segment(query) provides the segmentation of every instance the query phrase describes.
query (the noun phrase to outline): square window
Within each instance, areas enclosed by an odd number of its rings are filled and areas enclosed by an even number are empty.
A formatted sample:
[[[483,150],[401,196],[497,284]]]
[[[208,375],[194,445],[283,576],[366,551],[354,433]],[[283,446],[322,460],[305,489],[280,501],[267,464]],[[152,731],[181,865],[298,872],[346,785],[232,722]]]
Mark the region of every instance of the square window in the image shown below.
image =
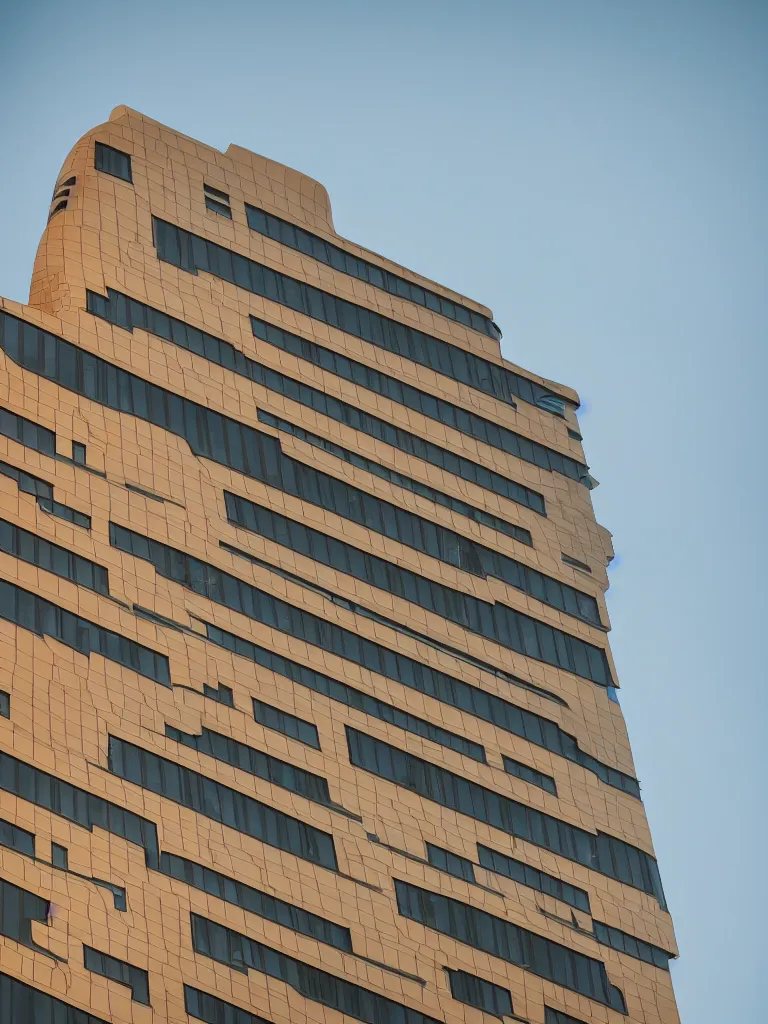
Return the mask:
[[[95,143],[95,169],[121,179],[132,184],[131,156],[100,142]]]

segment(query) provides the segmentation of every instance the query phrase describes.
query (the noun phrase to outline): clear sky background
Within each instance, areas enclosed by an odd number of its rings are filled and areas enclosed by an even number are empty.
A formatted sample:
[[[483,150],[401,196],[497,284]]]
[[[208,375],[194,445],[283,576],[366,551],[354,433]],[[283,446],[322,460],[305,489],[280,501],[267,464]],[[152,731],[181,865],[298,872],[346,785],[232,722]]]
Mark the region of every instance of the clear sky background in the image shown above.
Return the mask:
[[[378,4],[340,0],[95,3],[7,2],[0,5],[0,294],[26,302],[33,259],[60,164],[78,137],[123,103],[221,150],[232,141],[308,173],[329,188],[338,232],[489,305],[504,333],[503,352],[511,361],[577,388],[584,402],[581,419],[589,464],[602,485],[593,493],[598,519],[613,532],[617,556],[611,575],[612,644],[622,683],[621,697],[681,952],[672,972],[684,1024],[761,1024],[766,1021],[766,695],[758,638],[766,632],[766,401],[766,111],[768,107],[768,3],[737,0],[392,0]]]

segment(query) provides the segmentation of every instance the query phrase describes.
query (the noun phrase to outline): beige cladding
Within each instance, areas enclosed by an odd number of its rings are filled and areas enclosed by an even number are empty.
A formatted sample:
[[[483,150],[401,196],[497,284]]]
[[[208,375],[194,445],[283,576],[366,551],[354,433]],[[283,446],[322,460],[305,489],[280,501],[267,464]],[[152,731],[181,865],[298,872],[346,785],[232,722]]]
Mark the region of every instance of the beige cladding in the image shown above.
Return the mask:
[[[557,723],[589,755],[632,776],[634,768],[622,711],[601,685],[503,646],[417,605],[228,522],[222,492],[231,491],[454,590],[509,607],[604,649],[615,678],[606,632],[494,578],[473,574],[192,452],[181,436],[76,394],[19,365],[0,350],[0,407],[56,432],[56,459],[0,433],[0,461],[53,484],[54,499],[92,517],[90,531],[52,515],[8,476],[0,474],[1,517],[109,570],[109,595],[99,594],[9,553],[0,553],[0,578],[168,657],[172,688],[96,654],[87,655],[0,618],[0,689],[10,693],[10,719],[0,717],[0,750],[156,823],[160,851],[183,856],[349,928],[353,953],[338,950],[148,867],[140,847],[98,827],[88,828],[0,788],[0,818],[35,834],[35,858],[0,845],[0,877],[51,902],[49,922],[32,922],[34,949],[0,933],[0,971],[112,1024],[187,1023],[183,987],[190,984],[277,1024],[335,1024],[354,1019],[257,970],[237,971],[193,950],[189,915],[193,912],[446,1024],[481,1024],[485,1013],[452,997],[446,968],[464,970],[509,991],[517,1019],[545,1024],[545,1005],[587,1024],[676,1024],[678,1018],[669,972],[601,943],[590,934],[593,919],[676,954],[672,921],[653,896],[350,765],[347,725],[590,833],[603,832],[654,854],[644,806],[587,768],[507,730],[190,591],[110,544],[110,521],[185,551],[297,607]],[[327,190],[305,175],[234,145],[223,154],[122,106],[76,143],[57,180],[75,177],[65,208],[52,215],[39,245],[28,306],[0,299],[0,308],[128,371],[277,438],[286,455],[507,555],[595,598],[604,624],[610,534],[595,522],[589,491],[582,483],[540,468],[254,338],[249,313],[449,401],[583,463],[572,391],[502,360],[497,340],[332,268],[248,229],[244,201],[300,225],[343,249],[490,318],[490,310],[335,234]],[[517,407],[201,271],[196,276],[158,260],[152,232],[153,216],[541,382],[570,403],[563,418],[520,400]],[[545,517],[138,328],[129,333],[86,312],[86,290],[103,295],[113,288],[225,340],[247,356],[541,493],[548,509]],[[112,774],[107,765],[108,735],[161,755],[334,836],[338,873],[248,836]],[[442,893],[602,962],[626,1002],[627,1014],[399,915],[392,879]],[[352,708],[206,641],[205,621],[485,747],[487,764]],[[334,807],[322,805],[166,737],[166,724],[191,734],[211,729],[327,779]],[[531,547],[258,420],[260,409],[531,532]],[[591,914],[477,865],[479,842],[588,892]],[[128,988],[84,968],[84,944],[148,971],[151,1008],[134,1001]],[[258,723],[250,709],[252,696],[317,726],[320,750]],[[475,885],[427,864],[425,842],[475,862]],[[131,155],[133,184],[94,169],[95,140]],[[554,778],[557,795],[504,771],[504,754]],[[204,182],[231,196],[232,220],[205,209]],[[204,697],[203,687],[230,686],[234,708]],[[115,909],[112,894],[93,879],[125,888],[127,910]],[[68,848],[68,871],[52,866],[51,842]],[[87,467],[71,461],[73,440],[86,445]],[[378,613],[388,622],[374,621],[330,595]],[[221,542],[252,554],[262,565],[231,554]],[[563,553],[589,566],[591,574],[563,562]]]

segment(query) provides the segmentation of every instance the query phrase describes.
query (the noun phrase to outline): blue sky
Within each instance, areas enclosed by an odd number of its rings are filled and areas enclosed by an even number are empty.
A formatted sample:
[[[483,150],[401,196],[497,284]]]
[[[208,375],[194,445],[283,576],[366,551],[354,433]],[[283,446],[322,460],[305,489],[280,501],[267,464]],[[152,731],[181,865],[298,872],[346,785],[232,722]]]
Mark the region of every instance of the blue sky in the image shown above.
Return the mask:
[[[38,2],[5,6],[0,14],[0,195],[0,294],[25,302],[32,263],[59,165],[75,140],[122,103],[220,149],[234,142],[309,173],[329,188],[338,232],[491,306],[504,333],[503,352],[510,360],[576,388],[585,402],[580,419],[592,472],[602,483],[593,496],[598,519],[613,532],[617,554],[609,600],[623,705],[682,955],[672,970],[684,1024],[765,1021],[764,977],[766,700],[757,641],[765,613],[765,430],[762,406],[766,377],[766,143],[768,4],[741,0],[442,0],[395,0],[377,5],[332,0],[283,4],[228,0],[118,4]]]

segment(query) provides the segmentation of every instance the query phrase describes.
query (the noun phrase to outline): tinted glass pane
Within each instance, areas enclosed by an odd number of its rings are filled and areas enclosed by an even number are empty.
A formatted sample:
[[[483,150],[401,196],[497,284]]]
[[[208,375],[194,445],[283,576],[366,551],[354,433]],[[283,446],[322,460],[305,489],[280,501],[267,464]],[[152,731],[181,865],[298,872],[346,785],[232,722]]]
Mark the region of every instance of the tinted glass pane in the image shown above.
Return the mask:
[[[629,846],[621,841],[602,833],[595,835],[498,793],[347,726],[346,730],[351,763],[446,807],[564,856],[616,879],[618,874],[610,857],[606,855],[597,863],[598,843],[607,851],[615,852],[617,846]],[[650,871],[646,871],[645,878],[633,881],[619,879],[655,896],[663,906],[663,894],[655,883]],[[645,865],[654,860],[642,851],[632,848]]]
[[[440,311],[448,318],[469,325],[493,338],[499,339],[501,335],[493,320],[442,299],[409,281],[353,255],[306,230],[245,203],[247,219],[250,228],[295,249],[305,253],[322,262],[384,290],[426,307],[435,309],[437,304],[441,304]],[[427,294],[431,299],[428,307]]]
[[[128,182],[132,184],[131,157],[125,153],[100,142],[95,142],[95,165],[96,169]]]
[[[428,366],[437,371],[494,396],[504,402],[515,406],[512,394],[527,400],[534,396],[537,405],[551,412],[562,413],[566,403],[553,393],[504,367],[365,308],[265,267],[248,259],[250,274],[250,290],[314,318],[335,326],[387,350]],[[201,269],[232,282],[232,253],[226,248],[153,217],[158,258],[192,271]],[[566,472],[565,462],[576,479],[584,479],[576,468],[579,464],[568,456],[559,456],[558,472]],[[191,249],[192,261],[184,257]]]

